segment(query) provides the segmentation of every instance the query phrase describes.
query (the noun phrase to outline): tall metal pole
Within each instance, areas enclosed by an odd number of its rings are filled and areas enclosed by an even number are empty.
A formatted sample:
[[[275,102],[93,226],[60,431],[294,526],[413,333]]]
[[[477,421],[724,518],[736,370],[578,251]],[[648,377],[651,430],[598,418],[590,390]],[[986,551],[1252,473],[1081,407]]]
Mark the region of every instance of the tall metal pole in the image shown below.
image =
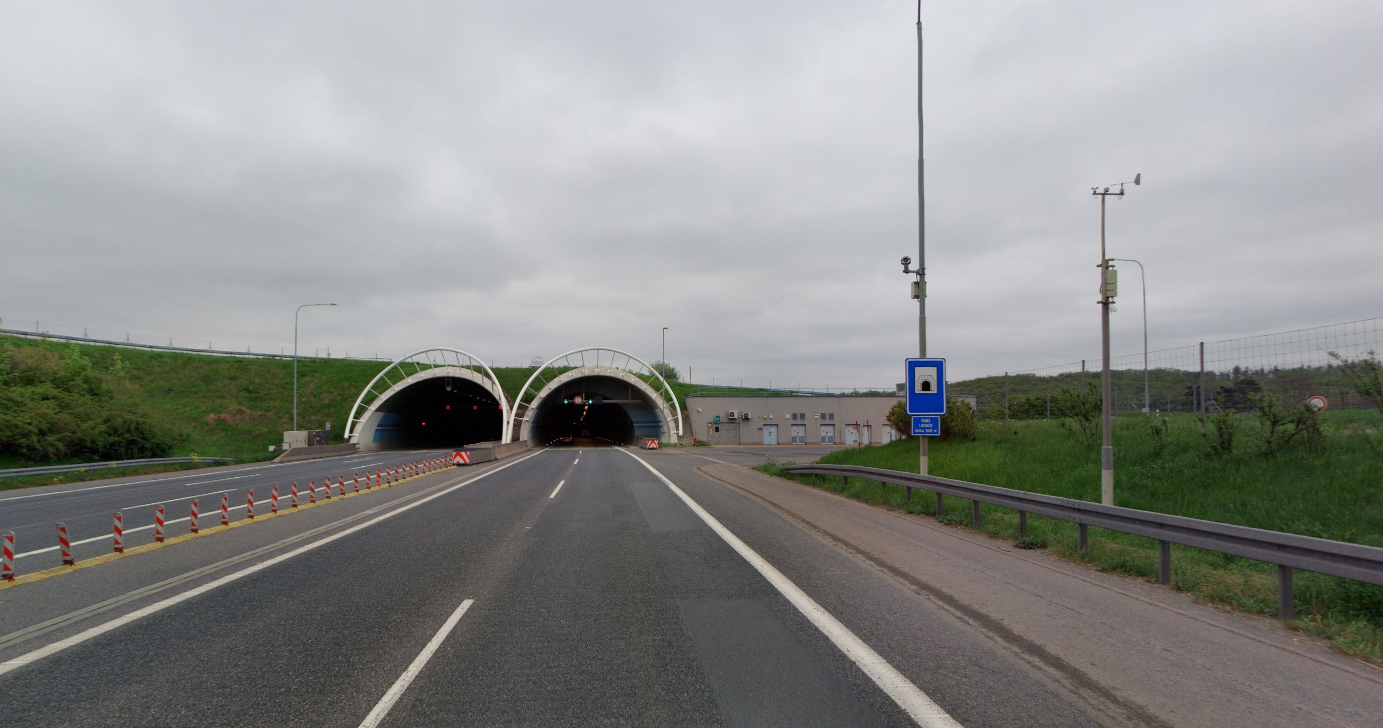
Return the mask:
[[[662,361],[665,371],[667,367],[666,356],[666,332],[669,327],[662,327]]]
[[[1140,266],[1140,280],[1142,295],[1143,339],[1143,357],[1145,386],[1144,387],[1145,400],[1144,413],[1150,416],[1150,396],[1148,350],[1148,337],[1145,270],[1143,265],[1140,261],[1133,259],[1110,259],[1115,261],[1132,262]]]
[[[923,94],[923,29],[921,19],[921,0],[919,0],[916,26],[918,59],[918,176],[919,222],[918,273],[919,287],[918,295],[919,307],[919,358],[926,358],[927,352],[926,317],[925,238],[924,133]],[[919,437],[919,474],[928,475],[928,437]]]
[[[302,308],[316,306],[336,306],[336,303],[316,303],[300,305],[295,311],[294,342],[293,377],[293,430],[298,431],[298,343],[299,315]]]
[[[1109,266],[1109,261],[1106,255],[1106,236],[1105,232],[1107,191],[1106,187],[1106,194],[1101,195],[1101,277],[1100,294],[1102,337],[1102,422],[1103,442],[1101,452],[1101,502],[1105,505],[1114,505],[1114,452],[1112,441],[1110,347],[1110,300],[1107,287]]]

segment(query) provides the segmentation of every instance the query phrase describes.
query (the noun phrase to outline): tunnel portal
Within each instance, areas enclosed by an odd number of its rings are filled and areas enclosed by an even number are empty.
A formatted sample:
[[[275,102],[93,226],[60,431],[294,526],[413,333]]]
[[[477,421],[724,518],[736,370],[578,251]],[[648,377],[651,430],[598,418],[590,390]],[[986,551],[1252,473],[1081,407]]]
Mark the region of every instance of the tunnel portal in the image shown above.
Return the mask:
[[[372,449],[418,449],[455,448],[479,442],[501,440],[504,424],[504,412],[497,399],[479,384],[465,379],[437,377],[419,381],[404,388],[382,402],[365,424],[361,434],[373,433],[361,443]]]
[[[662,439],[664,429],[660,408],[643,389],[616,377],[596,375],[572,378],[544,391],[543,395],[533,405],[533,415],[527,429],[527,440],[534,445],[563,444],[563,438],[570,437],[573,443],[587,445],[606,444],[623,445],[632,444],[642,437]]]

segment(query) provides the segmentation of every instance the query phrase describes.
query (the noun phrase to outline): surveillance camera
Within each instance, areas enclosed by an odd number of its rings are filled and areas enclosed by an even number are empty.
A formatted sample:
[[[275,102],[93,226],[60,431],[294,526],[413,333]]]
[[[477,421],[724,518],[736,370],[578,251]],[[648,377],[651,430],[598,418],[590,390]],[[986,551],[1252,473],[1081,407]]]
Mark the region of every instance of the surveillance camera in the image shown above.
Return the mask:
[[[909,256],[905,256],[901,258],[901,263],[906,273],[912,261],[912,260]]]

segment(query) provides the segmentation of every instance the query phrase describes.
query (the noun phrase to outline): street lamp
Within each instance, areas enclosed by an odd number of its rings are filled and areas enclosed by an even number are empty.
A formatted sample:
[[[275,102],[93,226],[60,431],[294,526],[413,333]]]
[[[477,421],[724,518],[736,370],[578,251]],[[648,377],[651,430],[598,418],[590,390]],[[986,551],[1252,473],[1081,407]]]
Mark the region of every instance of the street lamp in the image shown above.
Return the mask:
[[[322,306],[336,306],[336,303],[315,303],[300,305],[295,311],[294,343],[293,394],[293,430],[297,432],[298,426],[298,408],[297,404],[298,384],[298,319],[301,309],[305,307]]]
[[[666,327],[662,327],[662,358],[661,360],[664,367],[664,373],[667,369],[666,352],[666,331],[670,328],[665,326]]]
[[[1114,449],[1112,443],[1111,397],[1112,389],[1110,366],[1110,309],[1117,294],[1117,282],[1106,253],[1106,204],[1108,197],[1122,198],[1125,194],[1124,185],[1129,183],[1118,183],[1118,192],[1111,192],[1111,186],[1092,188],[1092,195],[1100,198],[1101,206],[1100,229],[1101,243],[1101,261],[1098,266],[1101,270],[1100,298],[1102,333],[1102,427],[1103,441],[1101,453],[1101,502],[1105,505],[1114,505]],[[1136,186],[1141,185],[1141,172],[1131,182]]]
[[[1142,294],[1143,336],[1143,356],[1145,387],[1145,396],[1144,413],[1150,416],[1150,394],[1148,360],[1148,335],[1146,301],[1146,282],[1144,266],[1140,261],[1133,259],[1126,259],[1110,258],[1111,261],[1131,262],[1140,266],[1140,279]]]

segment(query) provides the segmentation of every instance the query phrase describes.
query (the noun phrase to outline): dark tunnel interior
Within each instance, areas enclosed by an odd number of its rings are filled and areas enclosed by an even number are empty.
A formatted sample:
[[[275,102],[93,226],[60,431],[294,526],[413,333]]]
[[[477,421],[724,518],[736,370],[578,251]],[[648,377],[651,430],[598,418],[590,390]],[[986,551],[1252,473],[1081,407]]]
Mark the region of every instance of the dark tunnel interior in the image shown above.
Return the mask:
[[[623,404],[592,392],[569,391],[548,395],[539,406],[533,425],[531,440],[537,444],[567,444],[565,438],[571,438],[570,443],[587,446],[606,444],[624,445],[633,442],[635,434],[634,422]]]
[[[404,389],[380,406],[381,417],[375,432],[375,446],[385,449],[408,449],[453,448],[480,442],[501,440],[503,432],[503,413],[499,402],[482,386],[466,379],[441,377],[423,380]]]

